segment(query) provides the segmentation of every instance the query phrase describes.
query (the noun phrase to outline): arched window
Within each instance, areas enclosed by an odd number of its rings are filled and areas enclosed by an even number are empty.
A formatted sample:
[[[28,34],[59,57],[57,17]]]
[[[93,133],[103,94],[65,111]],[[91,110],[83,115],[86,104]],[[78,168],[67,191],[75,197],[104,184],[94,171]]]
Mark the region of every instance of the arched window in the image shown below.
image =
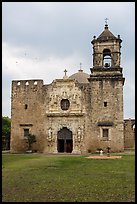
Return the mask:
[[[109,49],[104,49],[103,52],[103,66],[106,67],[111,67],[111,53]]]

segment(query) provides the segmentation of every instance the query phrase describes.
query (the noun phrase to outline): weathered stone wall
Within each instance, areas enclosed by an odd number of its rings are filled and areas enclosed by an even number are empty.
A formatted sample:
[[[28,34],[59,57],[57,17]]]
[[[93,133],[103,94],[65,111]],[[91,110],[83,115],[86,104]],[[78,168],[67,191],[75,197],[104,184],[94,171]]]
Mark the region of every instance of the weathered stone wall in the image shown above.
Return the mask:
[[[11,152],[22,151],[26,151],[27,147],[26,139],[24,136],[24,129],[28,128],[30,133],[36,135],[37,145],[36,144],[32,145],[34,146],[34,150],[41,152],[43,152],[43,150],[46,144],[45,136],[45,126],[47,118],[46,117],[44,113],[44,109],[43,104],[45,99],[44,98],[42,94],[42,90],[43,82],[42,80],[23,80],[19,81],[12,81],[12,86],[11,107]],[[26,107],[27,104],[27,109]]]
[[[124,122],[124,145],[125,149],[128,148],[135,148],[135,120],[133,119],[125,119]]]
[[[73,153],[80,153],[84,150],[81,150],[82,147],[83,137],[86,138],[85,127],[85,112],[86,114],[84,99],[83,94],[80,87],[76,86],[75,80],[71,79],[63,79],[59,80],[55,80],[52,84],[48,85],[43,85],[43,80],[37,80],[37,85],[34,85],[35,80],[30,80],[28,81],[24,80],[20,81],[20,85],[17,85],[19,81],[12,81],[12,99],[11,103],[12,113],[12,119],[11,142],[11,152],[15,152],[26,151],[27,147],[26,140],[24,136],[24,128],[29,128],[30,133],[36,135],[37,142],[33,145],[33,150],[40,152],[51,153],[57,152],[57,135],[58,131],[64,127],[66,127],[73,132]],[[68,99],[70,102],[70,108],[65,111],[62,110],[60,104],[62,99]],[[52,133],[52,136],[49,140],[49,129]],[[80,133],[80,138],[78,138],[78,130]],[[26,82],[30,83],[26,86]],[[27,109],[24,108],[27,104]]]
[[[87,140],[89,144],[89,147],[91,144],[91,150],[92,152],[92,147],[96,148],[100,148],[105,149],[110,145],[111,151],[123,151],[124,149],[124,140],[123,113],[123,80],[121,79],[115,79],[117,80],[112,79],[107,76],[106,79],[101,80],[103,79],[101,77],[97,79],[93,77],[91,77],[91,101],[92,105],[91,112],[91,125],[90,138]],[[102,138],[102,129],[105,129],[103,128],[107,128],[109,132],[109,136],[108,140],[104,140],[104,138]],[[96,145],[96,147],[95,146],[92,141],[95,141]],[[106,107],[104,104],[106,101]]]

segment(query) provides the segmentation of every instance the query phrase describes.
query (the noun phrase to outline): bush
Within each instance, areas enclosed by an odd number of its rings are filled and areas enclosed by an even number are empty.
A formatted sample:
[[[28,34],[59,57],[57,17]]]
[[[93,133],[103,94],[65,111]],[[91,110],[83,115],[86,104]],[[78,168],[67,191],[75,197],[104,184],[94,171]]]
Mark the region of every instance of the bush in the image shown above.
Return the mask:
[[[27,137],[28,149],[28,150],[32,150],[32,144],[36,142],[36,136],[33,134],[29,134],[25,137]]]

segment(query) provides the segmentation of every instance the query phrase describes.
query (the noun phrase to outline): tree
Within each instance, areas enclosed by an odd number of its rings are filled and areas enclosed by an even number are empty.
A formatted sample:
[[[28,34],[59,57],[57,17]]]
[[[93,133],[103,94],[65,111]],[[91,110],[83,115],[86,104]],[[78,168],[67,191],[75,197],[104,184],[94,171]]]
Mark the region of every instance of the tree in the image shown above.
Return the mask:
[[[32,144],[36,142],[36,136],[34,134],[30,134],[30,133],[25,137],[27,137],[28,149],[29,151],[32,150]]]
[[[11,119],[7,116],[8,117],[3,116],[5,117],[2,116],[2,150],[6,150],[10,149],[10,140],[11,126]]]

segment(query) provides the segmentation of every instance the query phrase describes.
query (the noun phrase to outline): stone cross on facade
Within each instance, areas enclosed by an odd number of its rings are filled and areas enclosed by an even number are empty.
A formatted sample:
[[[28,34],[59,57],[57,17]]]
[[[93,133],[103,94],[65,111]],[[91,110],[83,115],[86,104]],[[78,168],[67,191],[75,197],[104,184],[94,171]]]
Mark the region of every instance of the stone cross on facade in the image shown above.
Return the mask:
[[[67,70],[66,69],[64,71],[66,77],[66,75]]]
[[[64,70],[65,76],[64,74],[63,79],[68,79],[68,76],[66,75],[67,71],[66,69]]]

